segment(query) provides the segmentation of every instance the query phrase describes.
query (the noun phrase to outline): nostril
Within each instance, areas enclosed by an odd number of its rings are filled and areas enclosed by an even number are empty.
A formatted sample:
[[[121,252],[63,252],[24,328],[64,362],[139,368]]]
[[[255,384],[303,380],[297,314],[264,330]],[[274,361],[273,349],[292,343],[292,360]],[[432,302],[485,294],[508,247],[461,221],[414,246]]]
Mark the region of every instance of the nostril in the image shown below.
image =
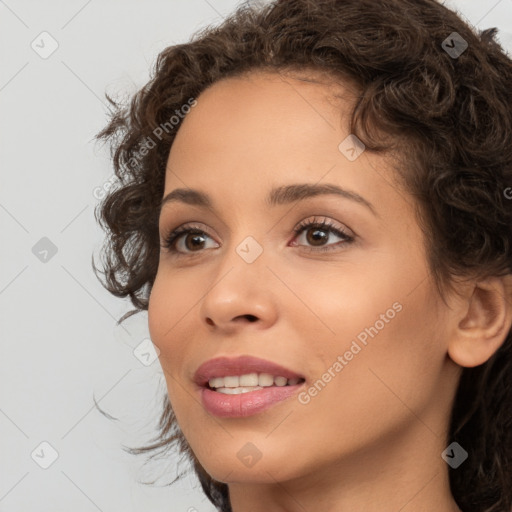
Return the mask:
[[[253,322],[257,320],[257,317],[253,315],[245,315],[248,319],[249,321]]]

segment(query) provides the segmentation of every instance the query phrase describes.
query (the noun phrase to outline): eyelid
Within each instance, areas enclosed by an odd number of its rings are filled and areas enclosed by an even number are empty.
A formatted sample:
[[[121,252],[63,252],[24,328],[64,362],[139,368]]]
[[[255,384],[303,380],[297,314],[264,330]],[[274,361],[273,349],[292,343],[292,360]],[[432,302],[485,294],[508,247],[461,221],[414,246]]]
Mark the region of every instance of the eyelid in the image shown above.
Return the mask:
[[[346,236],[354,239],[357,235],[349,228],[344,224],[335,221],[329,217],[324,215],[314,215],[312,219],[309,217],[300,222],[294,230],[295,234],[302,229],[303,229],[317,225],[321,225],[324,230],[328,228],[332,230],[342,232]]]

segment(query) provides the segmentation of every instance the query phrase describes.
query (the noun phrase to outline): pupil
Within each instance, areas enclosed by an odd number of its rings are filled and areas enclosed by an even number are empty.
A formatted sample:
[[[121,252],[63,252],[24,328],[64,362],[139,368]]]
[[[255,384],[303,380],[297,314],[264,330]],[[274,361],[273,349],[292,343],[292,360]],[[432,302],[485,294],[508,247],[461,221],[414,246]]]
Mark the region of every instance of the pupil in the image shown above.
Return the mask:
[[[308,237],[308,242],[316,242],[324,240],[328,238],[328,236],[323,229],[315,228],[314,230],[310,231],[313,235],[310,237]]]
[[[205,241],[200,239],[203,239],[204,237],[202,235],[198,234],[193,234],[186,240],[191,241],[189,240],[193,240],[195,241],[191,244],[192,246],[191,248],[187,242],[186,246],[187,244],[187,249],[193,249],[195,245],[195,247],[199,247],[200,242],[201,243],[202,240],[203,242]],[[195,243],[199,240],[199,243]]]

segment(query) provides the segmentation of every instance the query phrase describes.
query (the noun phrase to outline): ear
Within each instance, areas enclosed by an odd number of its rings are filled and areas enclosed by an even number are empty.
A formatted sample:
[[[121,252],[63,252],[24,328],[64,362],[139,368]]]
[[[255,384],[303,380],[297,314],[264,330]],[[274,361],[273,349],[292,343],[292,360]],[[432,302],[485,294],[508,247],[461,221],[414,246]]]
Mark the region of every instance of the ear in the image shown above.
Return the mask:
[[[449,341],[448,354],[453,361],[463,367],[474,367],[485,363],[502,345],[510,331],[512,322],[512,274],[501,277],[492,277],[472,283],[466,290],[464,297],[455,310],[458,314],[457,321],[454,331]]]

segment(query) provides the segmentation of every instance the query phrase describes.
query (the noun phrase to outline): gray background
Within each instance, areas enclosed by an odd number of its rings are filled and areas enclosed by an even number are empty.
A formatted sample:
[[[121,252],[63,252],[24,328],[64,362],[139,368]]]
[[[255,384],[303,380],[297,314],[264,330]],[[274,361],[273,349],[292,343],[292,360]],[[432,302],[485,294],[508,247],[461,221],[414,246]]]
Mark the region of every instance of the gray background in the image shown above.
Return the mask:
[[[109,296],[91,270],[91,254],[97,259],[104,234],[94,220],[93,209],[98,203],[97,194],[112,175],[107,149],[93,143],[92,138],[106,123],[104,92],[132,94],[145,83],[158,53],[167,46],[186,41],[190,35],[207,24],[219,22],[238,4],[238,0],[66,0],[0,0],[0,161],[1,175],[0,198],[1,251],[0,280],[1,341],[0,376],[0,512],[57,511],[91,512],[98,511],[213,511],[192,474],[170,487],[163,486],[188,466],[172,460],[144,466],[144,457],[129,456],[120,445],[143,446],[155,433],[164,381],[158,361],[151,363],[143,341],[149,337],[146,313],[139,313],[118,327],[115,321],[132,306],[128,301]],[[499,41],[512,55],[512,0],[453,0],[444,2],[478,28],[499,27]],[[94,408],[93,395],[103,409],[120,420],[110,422]],[[40,56],[54,44],[59,46],[47,59]],[[138,483],[158,478],[154,487]],[[52,463],[52,448],[40,443],[47,442],[59,455]]]

